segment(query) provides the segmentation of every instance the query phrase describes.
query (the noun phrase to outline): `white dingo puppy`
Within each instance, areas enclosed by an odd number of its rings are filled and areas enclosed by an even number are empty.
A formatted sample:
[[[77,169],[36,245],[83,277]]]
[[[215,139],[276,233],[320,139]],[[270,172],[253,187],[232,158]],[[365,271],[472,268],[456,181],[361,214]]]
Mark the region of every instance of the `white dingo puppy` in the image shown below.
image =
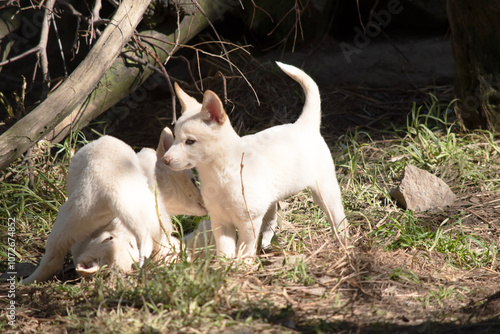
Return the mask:
[[[278,63],[282,70],[301,85],[305,92],[306,99],[302,114],[295,123],[272,127],[256,134],[240,137],[233,129],[221,102],[216,94],[207,90],[204,94],[202,105],[189,96],[176,84],[176,91],[182,106],[182,114],[175,126],[175,141],[163,158],[166,165],[177,171],[196,167],[200,179],[202,196],[210,217],[218,255],[234,257],[236,251],[245,257],[255,255],[258,234],[262,231],[263,235],[262,246],[266,247],[270,243],[276,223],[276,202],[306,188],[311,189],[315,201],[325,212],[329,211],[333,220],[327,215],[332,228],[338,228],[346,236],[347,226],[341,196],[330,151],[320,133],[321,110],[319,89],[314,81],[302,71],[292,66]],[[238,231],[238,239],[236,245],[236,227]]]
[[[150,149],[146,149],[136,154],[129,145],[111,136],[105,136],[85,146],[77,152],[70,165],[67,184],[68,200],[61,206],[52,231],[47,241],[46,252],[35,272],[22,282],[25,284],[48,279],[61,269],[66,254],[72,245],[76,264],[82,275],[88,275],[98,270],[101,264],[115,265],[124,270],[130,270],[130,264],[137,260],[141,265],[144,258],[149,257],[153,251],[167,254],[172,247],[178,247],[178,241],[171,238],[172,226],[168,213],[204,215],[206,211],[203,206],[201,196],[196,186],[191,172],[174,173],[164,166],[160,159],[156,159],[157,155],[161,157],[174,141],[170,129],[165,128],[162,133],[157,153]]]

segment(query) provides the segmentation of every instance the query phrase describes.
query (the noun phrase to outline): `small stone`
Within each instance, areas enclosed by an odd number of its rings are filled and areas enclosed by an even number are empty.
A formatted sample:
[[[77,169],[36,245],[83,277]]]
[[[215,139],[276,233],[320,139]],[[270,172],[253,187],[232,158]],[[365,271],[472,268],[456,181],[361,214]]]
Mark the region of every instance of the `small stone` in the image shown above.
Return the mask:
[[[431,209],[441,208],[453,204],[456,199],[456,196],[444,181],[428,172],[411,165],[405,167],[403,178],[399,186],[391,190],[390,194],[403,209],[408,209],[416,211],[425,211]]]
[[[471,197],[470,197],[469,201],[474,204],[478,204],[480,203],[480,199],[478,197],[474,196],[473,196]]]

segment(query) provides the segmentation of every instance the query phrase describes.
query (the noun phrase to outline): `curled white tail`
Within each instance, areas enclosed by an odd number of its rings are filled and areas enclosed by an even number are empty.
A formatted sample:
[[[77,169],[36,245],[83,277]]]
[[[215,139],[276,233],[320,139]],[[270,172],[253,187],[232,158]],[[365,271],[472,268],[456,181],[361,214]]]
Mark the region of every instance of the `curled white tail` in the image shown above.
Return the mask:
[[[305,93],[305,102],[302,113],[296,123],[301,125],[317,127],[319,131],[321,121],[321,102],[320,93],[317,85],[313,79],[301,70],[291,65],[284,64],[280,62],[276,62],[279,67],[289,76],[300,84]]]

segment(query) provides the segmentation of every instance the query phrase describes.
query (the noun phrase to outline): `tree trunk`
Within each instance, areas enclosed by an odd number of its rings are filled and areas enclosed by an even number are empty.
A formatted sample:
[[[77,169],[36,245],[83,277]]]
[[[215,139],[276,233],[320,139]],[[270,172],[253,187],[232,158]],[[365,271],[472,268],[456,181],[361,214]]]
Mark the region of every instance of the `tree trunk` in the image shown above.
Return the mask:
[[[447,0],[447,8],[451,31],[451,41],[454,57],[456,74],[455,93],[459,100],[456,106],[457,115],[463,122],[466,127],[488,129],[494,131],[500,131],[500,50],[499,46],[500,40],[500,0]]]

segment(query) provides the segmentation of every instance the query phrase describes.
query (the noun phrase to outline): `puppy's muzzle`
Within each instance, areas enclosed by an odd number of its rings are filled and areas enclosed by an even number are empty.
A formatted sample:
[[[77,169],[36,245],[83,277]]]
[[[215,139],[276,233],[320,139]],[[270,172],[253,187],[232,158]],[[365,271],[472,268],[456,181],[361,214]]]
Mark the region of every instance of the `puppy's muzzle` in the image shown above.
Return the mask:
[[[164,155],[162,158],[164,164],[168,166],[172,161],[173,160],[171,156],[167,155]]]

